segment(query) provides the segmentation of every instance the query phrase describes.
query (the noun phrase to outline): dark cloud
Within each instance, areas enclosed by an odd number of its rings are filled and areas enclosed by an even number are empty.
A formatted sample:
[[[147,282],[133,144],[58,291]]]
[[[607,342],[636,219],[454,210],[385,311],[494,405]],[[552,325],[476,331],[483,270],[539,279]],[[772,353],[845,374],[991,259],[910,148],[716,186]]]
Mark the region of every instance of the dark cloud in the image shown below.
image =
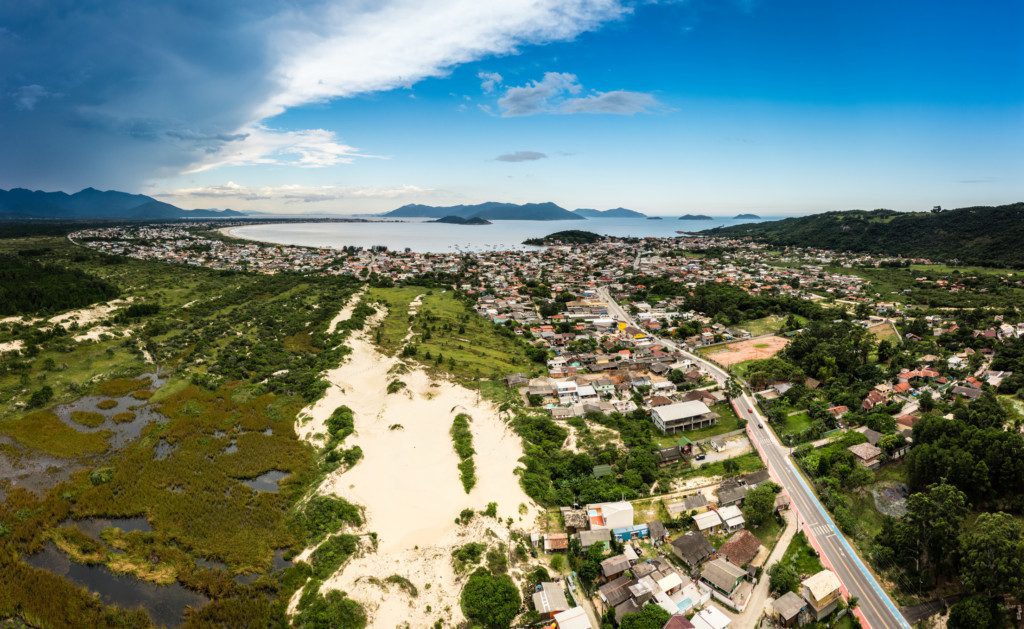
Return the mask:
[[[534,151],[516,151],[516,152],[499,155],[495,160],[505,162],[517,162],[534,161],[547,158],[545,153]]]
[[[270,62],[263,53],[265,42],[253,33],[254,26],[280,9],[272,2],[183,2],[173,3],[118,0],[90,3],[57,0],[50,2],[0,3],[0,60],[0,143],[20,149],[0,151],[0,188],[16,185],[50,189],[94,186],[137,189],[143,180],[162,173],[174,173],[233,137],[269,91]]]

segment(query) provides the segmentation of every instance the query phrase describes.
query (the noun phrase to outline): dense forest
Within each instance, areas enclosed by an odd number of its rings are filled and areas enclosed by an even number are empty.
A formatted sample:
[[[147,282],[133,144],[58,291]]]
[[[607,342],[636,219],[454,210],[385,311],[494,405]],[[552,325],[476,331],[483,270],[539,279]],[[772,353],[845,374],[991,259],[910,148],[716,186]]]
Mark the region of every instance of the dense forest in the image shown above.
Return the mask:
[[[531,238],[524,241],[524,245],[540,246],[556,244],[588,244],[604,240],[605,237],[589,231],[581,230],[565,230],[550,234],[541,238]]]
[[[775,221],[716,228],[703,232],[708,235],[729,237],[744,236],[775,245],[817,247],[830,249],[916,257],[986,266],[1024,267],[1024,252],[1019,245],[1024,239],[1024,201],[995,207],[970,207],[938,212],[899,212],[888,210],[830,212]]]
[[[80,270],[35,262],[27,256],[0,255],[0,315],[15,315],[53,312],[86,306],[90,304],[111,299],[119,294],[118,289],[109,282]]]
[[[636,286],[642,286],[635,294],[636,298],[656,301],[668,297],[681,296],[685,298],[685,308],[702,313],[725,325],[733,325],[748,320],[773,315],[795,314],[811,319],[824,317],[827,313],[822,307],[811,301],[784,295],[753,295],[739,287],[725,284],[703,284],[696,287],[690,287],[667,278],[642,277],[636,280]]]

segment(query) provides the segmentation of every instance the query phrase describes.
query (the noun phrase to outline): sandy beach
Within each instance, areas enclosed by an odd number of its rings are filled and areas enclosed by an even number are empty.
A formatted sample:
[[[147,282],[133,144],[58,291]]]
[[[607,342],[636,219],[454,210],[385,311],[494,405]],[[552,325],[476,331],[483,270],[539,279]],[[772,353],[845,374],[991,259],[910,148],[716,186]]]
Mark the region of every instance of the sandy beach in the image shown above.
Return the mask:
[[[343,497],[364,507],[367,521],[363,531],[378,534],[378,550],[353,559],[343,569],[325,582],[324,589],[341,589],[366,607],[372,626],[393,627],[408,621],[414,626],[428,626],[442,616],[448,624],[462,621],[458,598],[462,583],[451,566],[451,549],[468,542],[508,540],[510,531],[504,520],[512,517],[512,528],[530,531],[540,509],[524,494],[515,471],[522,453],[521,441],[499,415],[497,408],[470,389],[435,378],[411,364],[407,373],[395,374],[399,359],[380,353],[372,342],[372,330],[384,314],[380,312],[369,320],[366,328],[350,337],[351,353],[341,365],[325,374],[331,386],[322,398],[302,413],[308,418],[297,427],[300,436],[320,445],[325,420],[338,405],[348,405],[355,414],[355,433],[344,444],[361,446],[365,457],[352,468],[327,477],[318,491]],[[477,482],[468,495],[459,481],[456,457],[448,430],[457,413],[470,414]],[[463,509],[484,510],[491,501],[498,504],[499,520],[478,516],[466,527],[454,521]],[[395,573],[409,579],[420,592],[415,599],[393,585],[386,593],[379,583]],[[402,391],[388,395],[386,386],[397,377],[407,385]]]

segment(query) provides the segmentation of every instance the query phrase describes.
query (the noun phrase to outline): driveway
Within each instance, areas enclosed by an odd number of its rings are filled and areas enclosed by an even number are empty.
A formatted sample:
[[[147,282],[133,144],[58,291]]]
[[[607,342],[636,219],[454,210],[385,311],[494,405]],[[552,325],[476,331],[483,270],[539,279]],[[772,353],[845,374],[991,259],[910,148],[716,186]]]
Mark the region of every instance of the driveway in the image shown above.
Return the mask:
[[[798,529],[795,515],[791,511],[787,510],[782,513],[786,522],[784,530],[764,566],[760,580],[756,584],[746,607],[742,613],[736,614],[724,608],[720,608],[733,620],[733,627],[755,627],[763,613],[769,593],[769,581],[768,572],[771,566],[778,562],[784,554],[790,542]]]

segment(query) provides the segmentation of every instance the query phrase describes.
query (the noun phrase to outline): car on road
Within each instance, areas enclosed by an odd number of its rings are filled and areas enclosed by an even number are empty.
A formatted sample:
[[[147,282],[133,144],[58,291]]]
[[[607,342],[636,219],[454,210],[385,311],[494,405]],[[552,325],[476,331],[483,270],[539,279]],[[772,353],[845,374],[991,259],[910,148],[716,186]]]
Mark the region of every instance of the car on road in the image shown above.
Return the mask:
[[[706,456],[706,455],[702,453],[695,456],[695,460],[700,461],[701,461],[705,460]]]

